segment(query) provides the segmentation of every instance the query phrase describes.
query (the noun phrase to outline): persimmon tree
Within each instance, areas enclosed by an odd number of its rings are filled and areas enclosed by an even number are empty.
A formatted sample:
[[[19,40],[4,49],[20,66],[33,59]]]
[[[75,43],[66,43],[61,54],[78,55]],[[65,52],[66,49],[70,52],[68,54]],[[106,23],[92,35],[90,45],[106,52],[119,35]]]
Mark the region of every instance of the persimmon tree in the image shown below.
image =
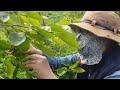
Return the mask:
[[[72,11],[64,11],[64,14],[62,15],[54,15],[55,13],[52,16],[48,14],[46,16],[46,13],[42,11],[1,11],[0,14],[0,78],[3,79],[7,79],[5,78],[12,79],[36,79],[34,71],[26,69],[22,64],[22,62],[27,60],[25,52],[32,46],[33,46],[38,49],[42,50],[45,54],[51,57],[52,57],[56,56],[54,55],[55,49],[53,49],[51,48],[51,44],[57,45],[59,46],[65,44],[71,47],[76,49],[80,49],[75,39],[76,34],[73,31],[68,25],[72,22],[79,22],[80,20],[80,18],[76,18],[73,16],[78,15],[78,16],[75,17],[79,17],[79,16],[78,12]],[[57,77],[60,78],[76,78],[77,73],[81,73],[85,71],[81,68],[77,66],[79,66],[79,61],[77,61],[73,66],[72,64],[65,62],[62,64],[65,65],[61,68],[60,68],[54,72]],[[83,11],[79,11],[79,14],[80,13],[84,13]]]

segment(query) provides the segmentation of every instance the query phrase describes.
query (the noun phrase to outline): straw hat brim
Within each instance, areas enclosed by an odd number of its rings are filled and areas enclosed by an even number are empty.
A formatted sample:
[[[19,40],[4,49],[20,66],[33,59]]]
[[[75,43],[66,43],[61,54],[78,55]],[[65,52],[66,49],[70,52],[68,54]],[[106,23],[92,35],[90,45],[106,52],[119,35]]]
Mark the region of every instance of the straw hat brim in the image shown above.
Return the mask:
[[[105,38],[110,39],[117,42],[118,43],[120,43],[120,36],[119,36],[115,34],[111,31],[106,29],[106,30],[101,29],[91,25],[91,24],[83,22],[79,22],[81,23],[71,23],[69,26],[74,30],[76,27],[81,28],[84,30],[88,31],[100,37],[104,37]]]

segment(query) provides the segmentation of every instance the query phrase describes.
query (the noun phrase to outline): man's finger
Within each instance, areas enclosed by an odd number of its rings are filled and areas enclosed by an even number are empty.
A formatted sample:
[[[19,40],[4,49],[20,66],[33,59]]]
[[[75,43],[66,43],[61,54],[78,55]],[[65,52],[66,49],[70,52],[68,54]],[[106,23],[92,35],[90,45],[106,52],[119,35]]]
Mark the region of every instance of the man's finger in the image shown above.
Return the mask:
[[[32,64],[28,64],[23,67],[27,68],[32,69],[34,68],[34,65]]]
[[[35,60],[31,60],[21,63],[25,65],[30,64],[35,64],[39,61]]]
[[[31,54],[33,55],[28,55],[26,58],[33,60],[32,59],[34,60],[35,59],[40,59],[44,57],[44,56],[36,54]]]
[[[35,50],[34,52],[33,48],[30,48],[29,50],[24,53],[30,55],[32,54],[35,54]]]

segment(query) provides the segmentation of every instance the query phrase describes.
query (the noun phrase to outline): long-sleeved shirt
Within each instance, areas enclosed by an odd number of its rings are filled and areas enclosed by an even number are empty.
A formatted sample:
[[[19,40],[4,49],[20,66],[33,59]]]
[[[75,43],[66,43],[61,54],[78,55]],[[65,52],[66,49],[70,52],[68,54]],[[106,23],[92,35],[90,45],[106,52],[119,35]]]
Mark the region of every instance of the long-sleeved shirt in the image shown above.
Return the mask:
[[[58,68],[62,67],[62,62],[69,62],[73,64],[74,63],[78,60],[80,59],[80,55],[78,54],[79,53],[70,55],[63,57],[58,57],[52,58],[43,53],[44,57],[45,55],[46,57],[47,58],[50,65],[51,66],[55,67],[54,68],[54,69],[58,69]],[[120,79],[120,70],[119,70],[117,71],[116,71],[110,75],[107,76],[103,79]]]

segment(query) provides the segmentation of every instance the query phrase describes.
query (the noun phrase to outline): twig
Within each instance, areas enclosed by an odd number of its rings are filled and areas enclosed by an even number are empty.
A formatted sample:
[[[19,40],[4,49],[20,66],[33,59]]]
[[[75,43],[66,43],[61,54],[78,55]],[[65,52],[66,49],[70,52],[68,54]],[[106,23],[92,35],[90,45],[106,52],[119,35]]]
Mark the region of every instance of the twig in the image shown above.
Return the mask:
[[[0,24],[0,26],[11,26],[9,27],[17,26],[19,27],[30,28],[22,25],[17,25],[5,24]]]

